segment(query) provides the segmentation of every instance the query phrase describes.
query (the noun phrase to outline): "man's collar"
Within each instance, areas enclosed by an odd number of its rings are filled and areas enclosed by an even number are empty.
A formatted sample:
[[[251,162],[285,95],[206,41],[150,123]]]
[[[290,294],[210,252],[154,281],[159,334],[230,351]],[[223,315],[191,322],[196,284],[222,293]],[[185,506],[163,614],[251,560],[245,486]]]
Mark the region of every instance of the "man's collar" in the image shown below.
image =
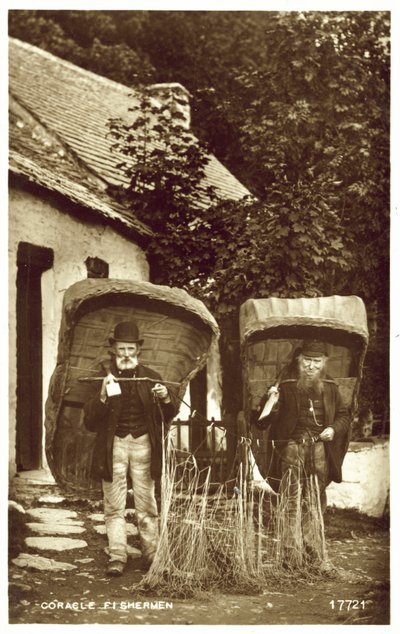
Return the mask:
[[[133,369],[124,369],[120,370],[117,368],[115,376],[118,377],[135,378],[137,375],[137,367]]]

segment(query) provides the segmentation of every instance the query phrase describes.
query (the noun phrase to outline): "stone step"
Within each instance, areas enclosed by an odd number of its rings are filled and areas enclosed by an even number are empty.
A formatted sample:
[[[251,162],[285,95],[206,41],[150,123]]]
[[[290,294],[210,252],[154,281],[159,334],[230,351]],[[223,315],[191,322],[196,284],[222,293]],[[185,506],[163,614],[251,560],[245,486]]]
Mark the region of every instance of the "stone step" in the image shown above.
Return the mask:
[[[37,533],[44,535],[58,535],[81,534],[87,530],[83,527],[83,522],[75,523],[64,524],[60,523],[53,523],[37,522],[39,523],[32,522],[28,522],[26,525],[32,532]]]
[[[32,518],[41,521],[58,522],[67,523],[71,520],[77,518],[78,516],[77,512],[71,510],[65,509],[54,508],[44,507],[38,507],[36,508],[27,509],[27,514]]]
[[[59,504],[65,501],[66,499],[65,497],[57,495],[45,494],[38,499],[39,503],[50,504]]]
[[[88,545],[86,541],[67,537],[27,537],[25,540],[26,545],[31,548],[42,550],[50,550],[61,551],[82,548],[86,548]]]
[[[21,568],[32,569],[44,571],[67,571],[74,570],[78,567],[69,563],[56,561],[56,560],[41,556],[25,553],[20,553],[17,558],[12,560],[13,564]]]

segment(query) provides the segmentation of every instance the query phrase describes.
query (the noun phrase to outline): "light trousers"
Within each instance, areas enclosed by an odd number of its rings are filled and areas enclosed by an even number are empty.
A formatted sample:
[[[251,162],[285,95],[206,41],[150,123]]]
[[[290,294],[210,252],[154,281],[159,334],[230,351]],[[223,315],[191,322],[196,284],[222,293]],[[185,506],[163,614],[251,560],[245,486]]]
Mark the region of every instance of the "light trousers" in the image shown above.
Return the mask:
[[[151,446],[148,433],[135,439],[129,434],[123,438],[114,436],[113,459],[113,482],[102,481],[105,523],[109,546],[109,553],[110,561],[127,561],[127,535],[125,515],[127,492],[127,475],[131,477],[138,528],[141,544],[142,554],[151,561],[154,556],[158,542],[158,513],[155,495],[155,483],[151,476]]]

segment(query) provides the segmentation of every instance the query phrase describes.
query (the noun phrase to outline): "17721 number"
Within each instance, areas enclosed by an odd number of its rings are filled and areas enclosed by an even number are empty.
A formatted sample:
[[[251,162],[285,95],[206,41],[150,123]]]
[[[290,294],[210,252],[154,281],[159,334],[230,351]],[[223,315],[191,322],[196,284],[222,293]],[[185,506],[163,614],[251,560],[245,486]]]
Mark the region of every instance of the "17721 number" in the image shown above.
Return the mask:
[[[348,611],[356,609],[365,609],[365,600],[332,600],[328,603],[330,603],[332,610],[337,609],[341,611],[345,610]]]

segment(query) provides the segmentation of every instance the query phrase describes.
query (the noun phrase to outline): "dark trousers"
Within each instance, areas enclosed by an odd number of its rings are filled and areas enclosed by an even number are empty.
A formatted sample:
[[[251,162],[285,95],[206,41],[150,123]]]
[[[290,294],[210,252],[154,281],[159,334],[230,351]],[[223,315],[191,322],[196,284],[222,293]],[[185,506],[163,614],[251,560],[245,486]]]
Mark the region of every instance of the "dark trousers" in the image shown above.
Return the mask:
[[[312,443],[306,440],[304,443],[291,440],[280,453],[281,464],[280,505],[280,527],[281,553],[283,558],[290,561],[294,565],[303,565],[305,557],[311,559],[323,561],[326,556],[324,535],[323,514],[326,507],[326,495],[325,490],[328,480],[328,467],[323,442]]]

